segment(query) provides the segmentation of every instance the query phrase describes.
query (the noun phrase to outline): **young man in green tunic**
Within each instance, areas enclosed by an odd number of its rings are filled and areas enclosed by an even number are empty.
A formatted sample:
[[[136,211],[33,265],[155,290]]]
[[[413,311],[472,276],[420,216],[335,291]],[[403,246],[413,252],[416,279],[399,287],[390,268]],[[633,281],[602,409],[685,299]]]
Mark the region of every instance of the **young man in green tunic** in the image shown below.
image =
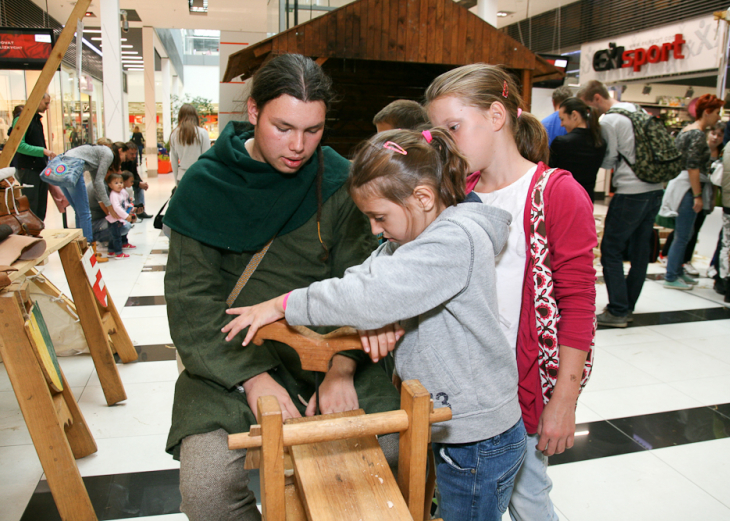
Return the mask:
[[[362,262],[377,245],[365,216],[355,207],[344,186],[350,163],[331,149],[319,145],[331,96],[331,81],[313,61],[298,55],[281,55],[257,71],[247,106],[250,124],[229,122],[214,145],[187,171],[171,201],[164,221],[172,230],[165,285],[171,335],[185,368],[177,381],[167,451],[180,460],[181,509],[192,520],[260,520],[244,466],[245,451],[228,451],[227,434],[247,431],[257,422],[254,413],[258,396],[274,395],[279,401],[285,418],[315,414],[314,386],[315,374],[302,369],[296,351],[280,343],[268,341],[261,346],[241,346],[242,337],[227,343],[221,329],[231,319],[226,313],[226,300],[254,254],[275,238],[233,305],[247,306],[263,302],[295,287],[305,287],[315,281],[341,276],[348,267]],[[362,408],[369,414],[398,408],[400,398],[385,372],[359,350],[336,355],[319,388],[319,403],[322,414]],[[381,444],[393,454],[397,438]]]

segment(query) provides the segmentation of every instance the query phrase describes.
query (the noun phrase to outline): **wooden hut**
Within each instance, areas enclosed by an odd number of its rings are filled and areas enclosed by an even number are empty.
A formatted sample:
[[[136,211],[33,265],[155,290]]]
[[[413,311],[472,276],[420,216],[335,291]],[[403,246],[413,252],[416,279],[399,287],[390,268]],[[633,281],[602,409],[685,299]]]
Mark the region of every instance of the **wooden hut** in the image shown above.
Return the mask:
[[[339,97],[328,117],[325,142],[344,155],[348,155],[353,146],[374,133],[373,116],[394,99],[410,99],[421,101],[426,88],[436,76],[454,67],[479,62],[503,65],[511,71],[521,85],[523,98],[530,107],[532,82],[562,77],[562,73],[518,42],[451,0],[357,0],[345,6],[278,34],[231,55],[228,61],[224,81],[249,78],[269,56],[284,53],[298,53],[316,59],[332,78]]]

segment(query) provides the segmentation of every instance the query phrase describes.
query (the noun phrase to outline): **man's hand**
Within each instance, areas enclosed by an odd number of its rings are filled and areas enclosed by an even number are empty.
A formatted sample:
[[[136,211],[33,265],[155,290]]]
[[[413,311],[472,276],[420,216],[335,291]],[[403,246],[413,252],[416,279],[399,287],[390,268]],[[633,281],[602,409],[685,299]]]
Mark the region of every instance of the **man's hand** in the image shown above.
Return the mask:
[[[703,198],[701,197],[695,197],[694,200],[693,206],[693,210],[695,213],[699,213],[703,208]]]
[[[285,294],[254,306],[236,308],[230,308],[226,310],[226,314],[240,315],[223,327],[221,331],[228,334],[225,341],[230,341],[242,330],[248,327],[249,329],[242,345],[245,346],[253,339],[258,329],[263,326],[277,321],[285,316],[283,305]]]
[[[396,342],[403,336],[405,330],[397,323],[388,325],[376,330],[358,330],[358,332],[364,351],[369,354],[373,362],[377,362],[395,349]]]
[[[359,408],[358,398],[354,386],[353,379],[357,363],[353,359],[339,355],[334,355],[332,362],[332,366],[326,375],[319,388],[319,404],[321,414],[327,414],[354,410]],[[315,395],[312,395],[305,412],[305,416],[314,416],[316,412],[316,402]]]
[[[248,404],[251,409],[260,421],[258,417],[257,401],[260,396],[274,396],[278,401],[282,410],[283,421],[284,419],[301,417],[301,415],[291,399],[287,391],[271,377],[268,373],[264,372],[245,381],[243,385],[245,391]]]
[[[149,188],[149,184],[146,182],[142,182],[142,180],[139,184],[139,187],[143,189],[143,190],[147,190]]]

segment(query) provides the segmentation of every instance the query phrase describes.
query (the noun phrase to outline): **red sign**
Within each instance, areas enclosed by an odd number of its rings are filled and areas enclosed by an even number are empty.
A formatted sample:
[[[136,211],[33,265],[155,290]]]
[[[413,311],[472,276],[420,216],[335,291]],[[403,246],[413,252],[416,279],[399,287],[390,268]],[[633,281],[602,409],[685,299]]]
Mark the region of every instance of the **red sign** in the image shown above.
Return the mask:
[[[684,59],[685,57],[682,53],[682,45],[687,42],[683,38],[683,34],[676,34],[673,42],[661,44],[661,46],[653,45],[647,49],[639,48],[632,50],[627,50],[622,53],[622,67],[633,67],[634,72],[638,72],[645,63],[655,63],[668,61],[671,52],[675,59]]]

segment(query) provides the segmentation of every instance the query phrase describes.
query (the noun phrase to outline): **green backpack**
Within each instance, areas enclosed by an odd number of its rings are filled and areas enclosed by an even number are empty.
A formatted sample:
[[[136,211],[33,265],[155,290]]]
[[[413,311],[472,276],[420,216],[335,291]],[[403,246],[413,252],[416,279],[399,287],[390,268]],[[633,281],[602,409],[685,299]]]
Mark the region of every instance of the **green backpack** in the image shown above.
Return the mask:
[[[669,181],[679,175],[682,169],[681,154],[676,145],[673,137],[669,134],[660,118],[648,114],[638,107],[635,113],[621,108],[612,108],[606,113],[615,113],[626,117],[632,122],[635,141],[635,163],[631,164],[625,157],[619,154],[620,158],[626,162],[640,180],[650,183],[660,183]]]

